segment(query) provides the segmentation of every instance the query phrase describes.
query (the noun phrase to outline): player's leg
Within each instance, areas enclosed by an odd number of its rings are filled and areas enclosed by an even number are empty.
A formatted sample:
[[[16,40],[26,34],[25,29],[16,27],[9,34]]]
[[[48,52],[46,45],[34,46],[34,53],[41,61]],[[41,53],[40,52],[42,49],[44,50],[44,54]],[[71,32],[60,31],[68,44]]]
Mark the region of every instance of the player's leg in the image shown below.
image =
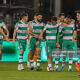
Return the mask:
[[[59,51],[59,61],[61,57],[62,59],[62,41],[63,43],[62,39],[60,39],[59,44],[60,44]]]
[[[40,44],[36,45],[36,49],[37,59],[37,67],[36,65],[37,71],[43,70],[40,68],[41,58],[41,52],[42,44],[42,40],[40,38],[39,43]]]
[[[36,67],[37,57],[36,51],[35,50],[34,59],[34,67]]]
[[[69,67],[68,71],[73,71],[72,68],[73,59],[72,61],[73,56],[73,53],[71,53],[73,52],[69,53]],[[69,43],[69,47],[67,47],[71,50],[68,51],[72,51],[73,49],[73,43]]]
[[[40,66],[41,60],[41,48],[36,48],[37,58],[37,63],[36,67],[37,71],[40,71],[41,70]]]
[[[46,42],[46,46],[47,58],[48,66],[47,67],[47,71],[53,71],[52,66],[52,60],[51,47],[51,43]]]
[[[29,53],[28,51],[27,62],[27,67],[30,68],[30,40],[28,39],[27,41],[28,47]]]
[[[34,51],[30,51],[30,62],[31,70],[35,69],[34,68]]]
[[[30,53],[29,51],[27,58],[27,67],[30,68]]]
[[[20,51],[19,59],[18,70],[24,70],[23,63],[23,54],[26,48],[26,42],[24,42],[18,41],[18,47]]]
[[[59,48],[56,48],[56,42],[52,43],[52,50],[54,55],[55,53],[55,62],[54,71],[58,71],[59,69]]]
[[[24,70],[23,63],[23,56],[24,50],[20,50],[19,60],[18,69],[19,70]]]
[[[48,53],[47,52],[47,56],[48,64],[47,71],[53,71],[52,66],[52,62],[51,57],[52,55]]]
[[[70,53],[69,54],[69,67],[68,71],[73,71],[72,68],[72,62],[73,64],[72,55],[74,54]]]
[[[57,71],[59,70],[59,57],[60,51],[59,50],[61,49],[57,48],[56,51],[55,61],[55,65],[54,70]]]
[[[62,54],[63,57],[62,62],[61,71],[64,71],[65,64],[66,54],[66,50],[67,46],[66,43],[63,43],[62,46],[62,50],[65,52],[62,52],[63,56]]]
[[[30,40],[30,62],[31,70],[35,69],[34,68],[34,57],[35,47],[36,39],[32,37]]]
[[[55,66],[54,70],[57,71],[59,70],[59,64],[60,56],[62,48],[62,40],[61,38],[59,42],[60,46],[59,48],[56,48],[56,52],[55,61]]]
[[[80,69],[79,70],[80,65],[79,67],[80,63],[80,53],[79,52],[80,48],[77,49],[78,61],[76,63],[76,70],[79,71]]]

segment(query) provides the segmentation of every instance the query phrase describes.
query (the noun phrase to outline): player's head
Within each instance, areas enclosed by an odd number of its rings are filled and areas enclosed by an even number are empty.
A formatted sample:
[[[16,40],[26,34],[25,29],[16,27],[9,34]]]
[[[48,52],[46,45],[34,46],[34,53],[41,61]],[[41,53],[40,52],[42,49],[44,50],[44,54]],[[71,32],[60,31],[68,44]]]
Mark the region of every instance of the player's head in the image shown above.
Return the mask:
[[[49,19],[46,23],[46,24],[50,24],[50,23]]]
[[[59,16],[59,18],[60,22],[64,22],[65,14],[64,13],[60,13]]]
[[[66,18],[65,22],[68,24],[71,23],[72,18],[69,14]]]
[[[37,13],[35,13],[34,16],[34,20],[37,20]]]
[[[28,21],[28,14],[26,13],[22,13],[21,18],[22,19],[25,21]]]
[[[36,13],[36,17],[38,22],[41,22],[42,20],[42,14],[40,13]]]
[[[80,21],[80,10],[76,11],[77,14],[76,15],[78,21]]]
[[[56,25],[57,21],[57,17],[55,16],[54,15],[51,19],[52,24],[55,25]]]

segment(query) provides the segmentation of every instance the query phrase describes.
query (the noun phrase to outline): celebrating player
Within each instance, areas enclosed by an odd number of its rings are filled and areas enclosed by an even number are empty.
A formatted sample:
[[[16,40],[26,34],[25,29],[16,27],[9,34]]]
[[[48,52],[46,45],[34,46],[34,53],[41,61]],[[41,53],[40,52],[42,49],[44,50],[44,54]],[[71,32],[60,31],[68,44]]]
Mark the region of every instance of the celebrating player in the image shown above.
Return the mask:
[[[58,34],[60,34],[60,32],[62,32],[63,38],[62,37],[63,43],[62,42],[63,45],[62,46],[63,50],[67,51],[70,50],[70,51],[73,50],[73,41],[72,43],[73,39],[73,35],[74,25],[72,22],[72,20],[71,16],[67,16],[66,18],[66,22],[65,20],[66,23],[63,23],[59,29],[59,30]],[[72,53],[68,53],[70,54],[69,57],[69,67],[68,71],[72,71]],[[66,53],[66,51],[63,55],[65,54],[65,56],[63,56],[63,58],[61,70],[62,72],[64,69],[65,63]],[[60,41],[58,40],[59,36],[58,36],[57,41]]]
[[[30,30],[30,33],[32,36],[30,40],[30,58],[31,70],[33,70],[34,69],[33,64],[33,57],[36,49],[37,59],[37,63],[36,70],[39,71],[41,70],[40,66],[41,58],[41,54],[42,40],[41,38],[42,34],[41,33],[44,27],[44,23],[40,21],[42,21],[42,15],[39,13],[36,14],[37,20],[35,21],[31,21],[33,22],[29,25],[31,26],[29,32]]]
[[[27,13],[23,13],[21,16],[21,20],[16,23],[14,32],[13,37],[13,44],[15,44],[15,40],[16,34],[17,32],[17,36],[18,46],[20,51],[19,62],[18,66],[18,70],[24,70],[23,63],[23,54],[26,48],[27,37],[28,33],[28,21],[27,23],[28,19],[28,14]]]
[[[29,51],[27,59],[27,67],[30,68],[30,40],[31,36],[29,35],[28,39],[27,43],[28,41],[29,48],[28,46],[29,50]],[[37,58],[37,54],[35,50],[34,57],[34,67],[36,67]],[[34,21],[37,21],[36,13],[34,16],[34,20],[29,22],[31,23],[30,24]],[[31,27],[30,25],[29,27]]]
[[[2,50],[3,40],[3,36],[5,40],[6,39],[8,43],[9,41],[8,36],[9,38],[9,32],[6,26],[3,21],[0,21],[0,60],[1,62],[2,54]],[[4,28],[5,32],[6,31],[7,35],[7,37],[3,31]]]
[[[46,30],[46,49],[47,53],[48,63],[47,71],[53,71],[52,66],[52,54],[53,56],[56,50],[56,41],[57,33],[59,25],[57,23],[57,17],[53,16],[51,19],[51,24],[47,24],[45,28],[43,29]],[[54,69],[57,70],[58,70],[58,66],[59,60],[58,62],[58,57],[56,55],[55,60],[55,64]]]

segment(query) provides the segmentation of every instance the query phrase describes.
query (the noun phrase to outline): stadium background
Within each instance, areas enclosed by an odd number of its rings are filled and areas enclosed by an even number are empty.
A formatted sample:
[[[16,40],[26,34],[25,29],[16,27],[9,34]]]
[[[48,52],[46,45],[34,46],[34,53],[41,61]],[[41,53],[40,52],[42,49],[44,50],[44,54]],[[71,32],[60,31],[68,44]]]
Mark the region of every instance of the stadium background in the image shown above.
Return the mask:
[[[5,41],[4,40],[3,47],[3,53],[2,57],[3,55],[2,59],[3,63],[5,61],[10,61],[8,62],[12,61],[15,62],[13,61],[18,61],[19,52],[17,44],[17,41],[15,45],[12,44],[12,40],[14,28],[15,23],[20,19],[20,15],[22,11],[27,12],[29,15],[29,20],[32,20],[33,18],[34,13],[39,12],[41,12],[43,15],[43,22],[45,22],[51,19],[49,18],[53,15],[58,16],[60,12],[64,12],[66,14],[64,15],[71,14],[74,19],[75,19],[75,11],[80,9],[79,5],[80,1],[80,0],[0,0],[0,20],[3,20],[6,24],[10,33],[10,36],[9,37],[11,41],[8,43]],[[42,61],[46,61],[47,59],[46,53],[45,50],[45,43],[43,40],[42,50],[41,55],[44,55],[40,57],[42,58],[41,59]],[[27,46],[26,50],[24,54],[24,61],[28,60],[27,59],[28,49],[28,45],[25,46]],[[75,44],[75,50],[76,48],[76,42]],[[76,58],[75,59],[76,61]],[[68,62],[68,59],[67,60]]]

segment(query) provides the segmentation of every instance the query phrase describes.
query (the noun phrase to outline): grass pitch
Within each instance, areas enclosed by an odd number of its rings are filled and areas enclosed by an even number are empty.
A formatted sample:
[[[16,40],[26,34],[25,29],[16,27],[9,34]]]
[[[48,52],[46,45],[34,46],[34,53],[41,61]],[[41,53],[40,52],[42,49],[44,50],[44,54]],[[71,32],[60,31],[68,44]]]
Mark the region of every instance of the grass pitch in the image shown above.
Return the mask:
[[[55,71],[51,72],[47,72],[46,70],[47,64],[46,62],[42,62],[41,65],[41,66],[43,70],[39,72],[40,71],[33,70],[35,71],[32,71],[28,68],[26,67],[26,63],[24,63],[25,70],[23,71],[18,71],[17,68],[18,63],[16,62],[17,63],[12,62],[14,63],[10,63],[4,62],[6,63],[0,63],[0,80],[80,80],[80,77],[78,76],[79,74],[80,73],[75,70],[75,65],[73,62],[73,72],[70,72],[66,71],[68,70],[68,63],[66,63],[65,70],[62,72],[53,72]],[[60,62],[59,67],[61,67],[61,63]],[[53,66],[54,68],[54,63]]]

